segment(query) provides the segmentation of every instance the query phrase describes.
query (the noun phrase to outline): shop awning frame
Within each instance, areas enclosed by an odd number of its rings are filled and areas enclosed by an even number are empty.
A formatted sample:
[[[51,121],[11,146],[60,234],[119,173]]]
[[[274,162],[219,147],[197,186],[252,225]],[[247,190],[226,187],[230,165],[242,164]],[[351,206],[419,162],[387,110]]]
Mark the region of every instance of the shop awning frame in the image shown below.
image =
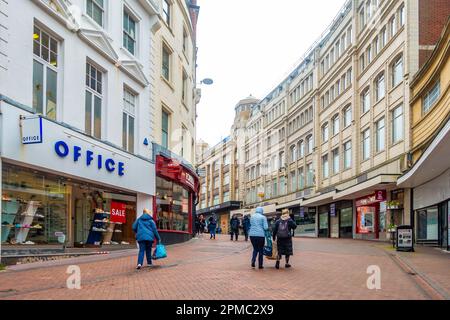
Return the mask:
[[[309,199],[304,199],[302,202],[302,206],[308,207],[309,206],[318,206],[320,205],[329,203],[331,199],[331,203],[333,199],[333,198],[336,193],[336,192],[335,190],[328,192],[327,192],[313,197]]]
[[[333,195],[333,200],[337,201],[342,200],[352,200],[363,197],[369,195],[373,193],[377,190],[383,190],[389,187],[396,187],[397,180],[400,174],[381,174],[368,180],[345,189],[341,190],[337,190],[334,196]]]

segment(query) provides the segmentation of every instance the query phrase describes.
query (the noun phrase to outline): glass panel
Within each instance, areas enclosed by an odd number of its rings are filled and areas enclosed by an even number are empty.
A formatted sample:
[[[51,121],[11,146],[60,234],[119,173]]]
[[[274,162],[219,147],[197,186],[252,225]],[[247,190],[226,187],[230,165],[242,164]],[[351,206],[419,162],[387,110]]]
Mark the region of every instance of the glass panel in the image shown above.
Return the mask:
[[[127,117],[128,117],[126,113],[123,113],[122,133],[122,145],[124,149],[127,149],[127,144],[128,140],[127,133]]]
[[[129,129],[128,135],[129,133],[128,147],[128,151],[133,153],[134,151],[134,139],[135,141],[134,134],[135,129],[134,126],[134,118],[130,116],[129,117]]]
[[[47,76],[46,99],[46,115],[51,119],[56,120],[57,95],[57,73],[49,68],[47,68]]]
[[[94,137],[101,139],[101,104],[102,102],[100,98],[96,96],[94,98]]]
[[[44,70],[43,65],[37,62],[38,61],[33,61],[33,109],[38,113],[43,113],[43,93],[44,88],[43,81],[43,74]]]
[[[85,132],[90,135],[92,134],[92,94],[88,91],[86,91],[85,102]]]
[[[1,243],[16,244],[61,244],[55,233],[60,232],[67,236],[67,192],[66,187],[63,181],[56,177],[50,177],[34,171],[20,167],[4,164],[2,170],[2,192]]]

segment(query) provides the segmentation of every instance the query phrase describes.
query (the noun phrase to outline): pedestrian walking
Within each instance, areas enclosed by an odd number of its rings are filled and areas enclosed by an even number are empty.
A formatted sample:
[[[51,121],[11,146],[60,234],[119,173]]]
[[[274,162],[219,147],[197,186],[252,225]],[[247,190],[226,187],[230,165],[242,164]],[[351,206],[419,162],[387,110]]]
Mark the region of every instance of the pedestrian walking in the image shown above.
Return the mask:
[[[161,239],[154,221],[150,210],[145,209],[141,217],[140,217],[133,223],[132,228],[136,235],[136,239],[139,245],[139,250],[137,268],[138,270],[142,268],[145,255],[147,259],[147,263],[150,267],[152,264],[152,255],[151,251],[154,240],[157,239],[159,244],[161,241]]]
[[[289,214],[289,210],[285,209],[282,212],[281,218],[276,221],[273,231],[273,240],[277,242],[277,246],[278,254],[276,264],[276,269],[279,269],[280,265],[280,260],[284,254],[286,261],[285,267],[290,268],[289,260],[293,253],[292,234],[292,230],[294,230],[298,227]]]
[[[233,215],[232,219],[230,221],[230,227],[231,241],[233,241],[233,236],[235,237],[235,241],[238,241],[239,230],[240,222],[236,215]]]
[[[208,221],[209,222],[208,227],[210,234],[210,239],[216,239],[216,232],[217,224],[217,220],[215,215],[214,215],[210,217]]]
[[[251,242],[253,247],[253,251],[251,265],[255,269],[256,259],[258,256],[258,263],[259,269],[263,269],[263,251],[265,243],[265,235],[268,230],[268,224],[267,219],[264,215],[263,207],[258,207],[255,211],[255,213],[251,216],[250,221],[250,227],[249,234]]]
[[[200,220],[198,216],[196,214],[195,219],[195,223],[194,221],[195,229],[195,236],[199,236],[200,232]]]
[[[205,233],[206,221],[203,215],[200,215],[199,218],[199,224],[200,230],[200,234],[203,235],[204,231]]]
[[[249,215],[245,215],[243,219],[242,226],[243,224],[243,230],[245,238],[245,241],[248,241],[249,236],[250,224],[250,220]]]

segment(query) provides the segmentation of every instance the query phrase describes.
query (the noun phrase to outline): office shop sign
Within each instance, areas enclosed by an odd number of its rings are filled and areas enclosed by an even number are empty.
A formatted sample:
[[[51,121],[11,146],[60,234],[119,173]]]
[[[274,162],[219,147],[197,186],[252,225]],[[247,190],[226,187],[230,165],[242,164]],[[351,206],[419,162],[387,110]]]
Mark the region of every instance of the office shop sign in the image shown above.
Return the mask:
[[[26,145],[33,144],[39,144],[43,143],[43,122],[41,116],[21,116],[20,121],[21,136],[21,140],[22,144]]]
[[[105,170],[112,174],[116,174],[120,177],[125,176],[125,164],[122,162],[117,162],[113,159],[105,156],[99,153],[95,153],[89,149],[84,150],[79,146],[75,145],[70,147],[65,141],[59,140],[54,145],[54,151],[60,158],[65,159],[70,158],[75,163],[83,163],[87,167],[95,167],[99,170]]]

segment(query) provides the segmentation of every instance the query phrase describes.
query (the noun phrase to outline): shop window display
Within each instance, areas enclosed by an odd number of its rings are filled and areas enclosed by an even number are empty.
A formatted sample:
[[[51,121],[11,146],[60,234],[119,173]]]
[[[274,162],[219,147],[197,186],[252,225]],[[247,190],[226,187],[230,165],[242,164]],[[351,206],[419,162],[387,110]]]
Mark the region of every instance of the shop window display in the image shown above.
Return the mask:
[[[188,190],[177,184],[159,177],[157,177],[157,222],[158,229],[164,230],[175,231],[189,232],[189,194]]]
[[[5,244],[24,244],[28,245],[43,244],[53,244],[64,243],[67,232],[67,186],[62,180],[56,177],[44,175],[35,171],[6,164],[4,164],[2,171],[2,236],[1,241]]]

